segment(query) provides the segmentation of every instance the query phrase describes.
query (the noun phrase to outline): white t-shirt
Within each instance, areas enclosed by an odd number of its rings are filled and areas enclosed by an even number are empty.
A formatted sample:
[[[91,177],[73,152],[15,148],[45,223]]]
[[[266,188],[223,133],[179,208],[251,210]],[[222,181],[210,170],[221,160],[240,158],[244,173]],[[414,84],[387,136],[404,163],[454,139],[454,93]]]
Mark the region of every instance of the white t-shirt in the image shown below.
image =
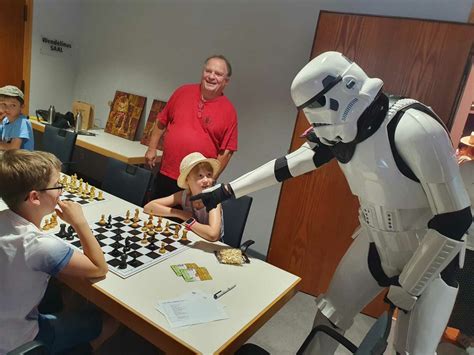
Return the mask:
[[[37,307],[44,295],[50,276],[55,275],[67,265],[73,253],[73,249],[63,241],[54,236],[43,233],[36,226],[10,210],[0,211],[0,350],[0,354],[4,354],[22,344],[34,339],[38,332],[38,312]]]

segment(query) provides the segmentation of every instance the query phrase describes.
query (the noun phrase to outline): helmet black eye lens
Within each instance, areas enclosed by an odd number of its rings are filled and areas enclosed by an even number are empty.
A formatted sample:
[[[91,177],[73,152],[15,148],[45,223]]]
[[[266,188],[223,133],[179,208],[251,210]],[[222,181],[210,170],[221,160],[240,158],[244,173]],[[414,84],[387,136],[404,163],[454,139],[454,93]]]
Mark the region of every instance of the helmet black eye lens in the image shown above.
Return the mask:
[[[307,108],[314,109],[324,107],[326,103],[326,99],[324,95],[323,95],[316,100],[310,103],[307,107]]]

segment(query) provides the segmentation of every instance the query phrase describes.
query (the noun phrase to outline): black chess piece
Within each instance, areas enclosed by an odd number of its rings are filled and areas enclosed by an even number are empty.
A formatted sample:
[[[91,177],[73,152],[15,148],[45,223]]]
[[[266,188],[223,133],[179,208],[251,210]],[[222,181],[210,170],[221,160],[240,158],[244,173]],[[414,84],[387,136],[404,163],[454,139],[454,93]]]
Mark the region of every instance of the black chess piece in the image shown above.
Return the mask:
[[[111,220],[112,222],[112,217],[110,214],[108,217],[107,223],[105,227],[109,229],[113,228],[112,227]]]
[[[65,239],[68,240],[72,240],[74,239],[74,235],[75,231],[73,227],[70,224],[67,229],[67,234]]]
[[[129,238],[131,237],[126,237],[125,241],[125,245],[123,249],[125,251],[123,252],[128,252],[130,249],[130,243],[131,243]]]
[[[127,266],[127,262],[126,262],[128,255],[125,253],[123,253],[120,257],[119,269],[125,269]]]
[[[60,230],[57,235],[61,238],[65,238],[67,235],[66,229],[66,225],[65,223],[61,223],[60,226]]]

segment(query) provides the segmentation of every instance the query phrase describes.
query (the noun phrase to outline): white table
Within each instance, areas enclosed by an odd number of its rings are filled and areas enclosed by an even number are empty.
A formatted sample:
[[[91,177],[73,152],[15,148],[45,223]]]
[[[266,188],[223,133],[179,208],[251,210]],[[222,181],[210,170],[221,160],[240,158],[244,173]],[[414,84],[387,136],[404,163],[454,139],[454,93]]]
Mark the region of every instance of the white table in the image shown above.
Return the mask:
[[[171,354],[204,354],[233,353],[296,293],[300,278],[260,260],[252,258],[250,263],[242,266],[223,265],[218,263],[213,253],[220,244],[206,242],[192,233],[188,233],[189,239],[197,241],[194,246],[139,273],[125,279],[109,272],[106,278],[92,284],[88,281],[74,278],[62,278],[63,282],[107,312],[124,324],[164,351]],[[229,319],[182,328],[171,329],[166,319],[155,307],[159,300],[171,299],[195,288],[211,294],[235,284],[238,286],[218,300],[225,305]],[[133,210],[137,207],[104,192],[105,201],[84,207],[84,213],[89,221],[99,220],[101,214],[124,215],[127,209]],[[192,262],[207,268],[213,280],[188,283],[174,274],[169,265]]]
[[[107,133],[102,129],[89,130],[97,136],[77,135],[76,145],[83,148],[107,157],[111,157],[126,163],[129,164],[144,164],[145,160],[144,156],[148,147],[142,144],[138,141],[132,141]],[[33,129],[39,132],[44,132],[45,128],[45,124],[38,122],[35,118],[31,117],[30,119]],[[161,151],[158,151],[158,156],[161,156]]]

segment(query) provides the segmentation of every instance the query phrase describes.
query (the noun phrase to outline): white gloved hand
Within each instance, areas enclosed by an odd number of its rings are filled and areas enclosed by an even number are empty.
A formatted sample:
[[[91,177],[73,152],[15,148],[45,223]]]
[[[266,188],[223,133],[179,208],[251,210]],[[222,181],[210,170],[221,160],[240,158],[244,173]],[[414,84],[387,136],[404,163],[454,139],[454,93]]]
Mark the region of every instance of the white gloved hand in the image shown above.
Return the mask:
[[[417,297],[410,294],[400,286],[395,286],[391,285],[389,289],[387,296],[386,295],[387,299],[400,309],[406,311],[410,311],[414,306],[417,300]]]

